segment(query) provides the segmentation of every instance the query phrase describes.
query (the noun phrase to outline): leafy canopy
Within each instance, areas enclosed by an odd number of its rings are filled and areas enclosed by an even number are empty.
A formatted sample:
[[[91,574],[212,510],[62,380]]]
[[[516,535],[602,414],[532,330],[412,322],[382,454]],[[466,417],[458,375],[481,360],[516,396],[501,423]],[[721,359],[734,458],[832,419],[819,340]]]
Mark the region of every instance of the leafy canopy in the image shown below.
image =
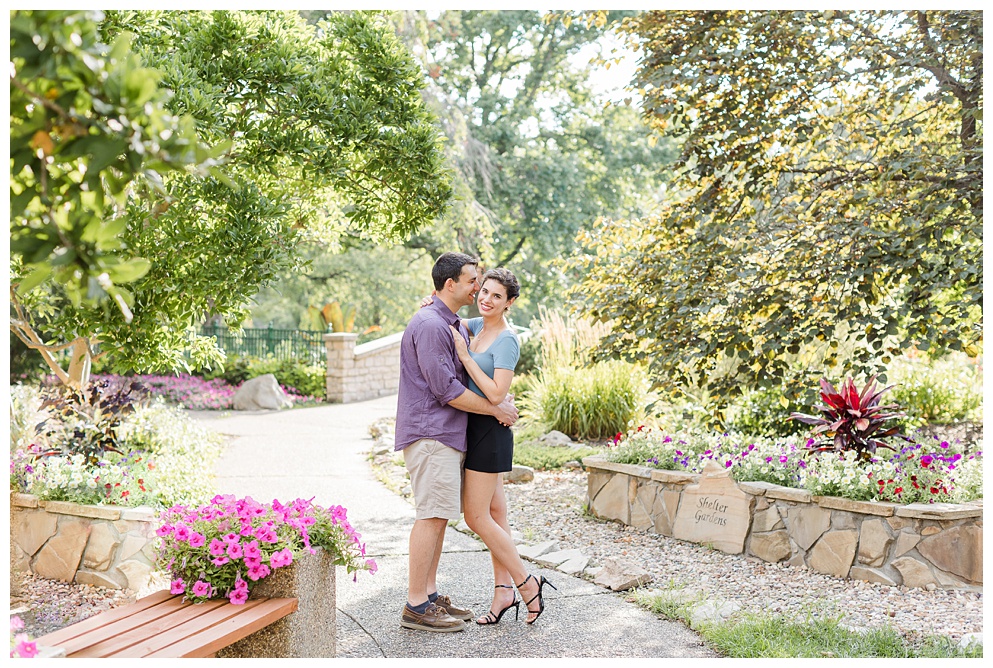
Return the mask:
[[[788,396],[800,397],[816,377],[842,375],[838,366],[869,376],[906,347],[977,352],[982,316],[982,13],[953,11],[901,12],[667,11],[641,14],[626,25],[645,50],[637,81],[644,93],[647,119],[659,132],[681,140],[683,149],[661,213],[641,220],[604,220],[581,239],[585,253],[572,266],[583,278],[574,294],[578,304],[617,324],[604,342],[611,353],[649,360],[656,384],[673,391],[696,384],[725,402],[746,388],[786,385]]]
[[[91,146],[76,149],[88,180],[81,199],[109,197],[91,194],[97,185],[117,196],[114,228],[93,242],[116,244],[137,268],[124,276],[132,319],[102,303],[76,300],[63,275],[30,291],[18,272],[13,281],[47,343],[74,336],[111,351],[114,370],[162,370],[204,365],[221,359],[210,340],[197,336],[193,325],[215,316],[236,325],[244,318],[248,301],[281,270],[297,266],[296,244],[304,238],[334,245],[345,231],[375,239],[403,237],[443,212],[450,194],[437,132],[420,98],[420,71],[381,16],[366,12],[337,13],[315,30],[295,12],[144,12],[114,11],[99,23],[100,34],[109,41],[133,34],[134,54],[121,47],[130,78],[152,104],[138,107],[184,115],[189,145],[193,127],[224,170],[174,172],[163,175],[144,173],[125,189],[120,165],[106,162],[124,151],[123,161],[133,160],[134,142],[94,153]],[[12,39],[16,67],[59,34],[71,45],[81,37],[60,27],[77,22],[90,52],[67,49],[68,71],[103,80],[96,23],[102,16],[71,13],[40,14]],[[113,108],[99,104],[75,103],[112,128],[122,122]],[[38,212],[25,205],[15,213],[15,230],[40,227]],[[38,115],[37,104],[12,105],[12,127]],[[51,258],[60,258],[75,247],[51,234]],[[72,203],[58,210],[75,225],[84,209]],[[14,261],[34,263],[38,254],[18,245]],[[166,132],[140,118],[130,125],[141,131]],[[54,62],[46,66],[50,77],[64,77],[67,68]],[[66,78],[54,88],[78,91],[74,78]],[[102,209],[89,216],[106,226],[109,218]],[[54,181],[48,173],[37,188],[52,188]],[[138,59],[155,69],[134,71]],[[88,95],[106,94],[96,82]],[[43,94],[50,88],[43,82],[33,82]]]

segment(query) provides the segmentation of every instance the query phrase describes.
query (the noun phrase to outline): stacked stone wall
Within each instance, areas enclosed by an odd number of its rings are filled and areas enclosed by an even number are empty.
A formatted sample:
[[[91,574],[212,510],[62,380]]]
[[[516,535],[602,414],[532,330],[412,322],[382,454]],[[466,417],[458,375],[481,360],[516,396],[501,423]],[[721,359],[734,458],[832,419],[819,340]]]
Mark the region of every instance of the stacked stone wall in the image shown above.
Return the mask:
[[[148,584],[155,562],[154,544],[157,517],[152,509],[108,506],[90,506],[67,502],[38,500],[34,495],[11,493],[12,569],[30,572],[44,578],[116,589],[139,591]]]
[[[357,346],[355,344],[358,334],[328,334],[324,336],[327,352],[327,401],[334,403],[347,403],[371,399],[396,393],[399,385],[399,365],[401,332]]]
[[[598,516],[671,537],[708,545],[723,552],[804,567],[833,576],[906,587],[982,590],[982,500],[961,504],[907,504],[854,501],[842,498],[813,496],[807,491],[761,482],[734,482],[719,465],[698,474],[656,470],[646,467],[614,463],[597,456],[583,459],[588,472],[588,501],[590,509]]]

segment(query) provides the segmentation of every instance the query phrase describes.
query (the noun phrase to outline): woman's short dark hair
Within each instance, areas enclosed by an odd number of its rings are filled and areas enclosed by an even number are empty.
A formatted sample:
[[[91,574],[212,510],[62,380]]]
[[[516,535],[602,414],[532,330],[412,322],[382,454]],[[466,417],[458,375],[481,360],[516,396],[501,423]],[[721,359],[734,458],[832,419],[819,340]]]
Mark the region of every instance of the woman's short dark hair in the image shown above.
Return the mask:
[[[463,253],[451,252],[447,252],[439,256],[432,269],[432,277],[434,284],[435,290],[442,290],[447,280],[451,278],[457,283],[461,275],[463,266],[468,265],[478,266],[478,259]]]
[[[508,300],[516,298],[520,293],[520,285],[515,275],[510,271],[504,268],[496,268],[487,271],[480,282],[481,286],[487,279],[492,279],[500,283],[507,292],[506,296]]]

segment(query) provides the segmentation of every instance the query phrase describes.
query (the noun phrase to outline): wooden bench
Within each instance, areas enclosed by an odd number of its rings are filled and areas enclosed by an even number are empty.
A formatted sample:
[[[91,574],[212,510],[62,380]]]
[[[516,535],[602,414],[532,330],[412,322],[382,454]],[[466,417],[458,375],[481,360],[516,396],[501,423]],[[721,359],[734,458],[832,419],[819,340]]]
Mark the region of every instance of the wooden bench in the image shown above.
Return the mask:
[[[247,636],[296,611],[298,606],[297,598],[249,599],[245,604],[234,605],[223,599],[193,604],[162,590],[126,606],[109,610],[67,627],[35,639],[37,645],[64,649],[68,658],[131,657],[211,657],[219,650]]]

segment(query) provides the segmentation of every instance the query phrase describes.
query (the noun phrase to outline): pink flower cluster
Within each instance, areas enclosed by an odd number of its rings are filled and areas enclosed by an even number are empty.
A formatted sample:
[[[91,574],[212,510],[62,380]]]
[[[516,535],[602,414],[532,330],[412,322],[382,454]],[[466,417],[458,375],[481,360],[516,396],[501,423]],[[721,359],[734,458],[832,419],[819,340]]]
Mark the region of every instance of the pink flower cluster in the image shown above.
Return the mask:
[[[17,615],[10,617],[11,648],[10,651],[10,657],[31,658],[37,656],[38,652],[36,642],[29,640],[27,633],[17,633],[24,628],[24,623]]]
[[[196,410],[222,410],[231,408],[234,394],[241,385],[232,385],[221,378],[206,380],[199,377],[181,373],[173,376],[165,375],[138,375],[133,378],[139,382],[154,396],[160,396],[170,403],[180,404],[186,408]],[[311,402],[320,403],[324,398],[300,395],[294,388],[280,385],[292,403]],[[92,380],[104,380],[112,383],[120,382],[121,377],[112,375],[94,375]]]
[[[174,574],[170,589],[173,594],[182,594],[190,600],[201,601],[220,595],[225,596],[234,604],[243,604],[247,599],[251,583],[263,579],[277,569],[291,565],[298,554],[316,552],[315,546],[331,550],[337,562],[352,570],[363,569],[375,572],[375,561],[369,560],[360,565],[357,557],[365,555],[365,546],[359,543],[359,536],[347,522],[344,508],[337,506],[327,510],[306,500],[298,499],[286,506],[275,499],[271,504],[262,504],[249,497],[239,499],[229,495],[217,495],[207,504],[195,509],[177,505],[163,512],[161,526],[155,531],[162,540],[159,557],[162,565]],[[312,546],[312,531],[317,537]]]

